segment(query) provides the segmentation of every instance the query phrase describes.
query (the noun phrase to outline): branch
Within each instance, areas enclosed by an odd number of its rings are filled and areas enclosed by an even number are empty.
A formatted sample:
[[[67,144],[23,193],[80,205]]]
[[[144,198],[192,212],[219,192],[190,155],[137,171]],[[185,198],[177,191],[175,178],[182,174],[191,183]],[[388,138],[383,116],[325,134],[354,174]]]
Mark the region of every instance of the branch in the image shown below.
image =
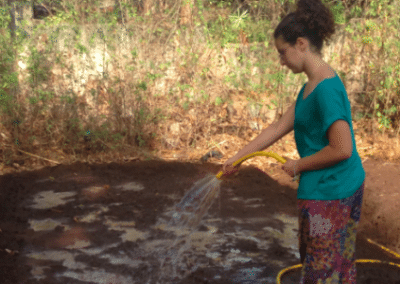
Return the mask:
[[[17,149],[18,151],[28,155],[34,157],[50,162],[57,164],[62,164],[56,161],[51,160],[43,157],[41,157],[37,155],[29,153],[19,149]]]

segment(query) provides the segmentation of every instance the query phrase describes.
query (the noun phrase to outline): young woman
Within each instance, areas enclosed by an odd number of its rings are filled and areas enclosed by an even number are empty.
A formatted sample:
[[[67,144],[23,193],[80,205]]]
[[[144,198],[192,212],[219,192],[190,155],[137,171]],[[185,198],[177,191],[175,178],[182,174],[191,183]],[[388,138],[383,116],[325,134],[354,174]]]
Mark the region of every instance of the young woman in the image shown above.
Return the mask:
[[[288,159],[282,168],[291,176],[300,175],[300,181],[297,194],[299,214],[299,244],[301,260],[303,265],[301,283],[356,283],[355,250],[356,228],[360,218],[365,175],[361,160],[357,151],[353,132],[351,110],[345,87],[335,71],[322,59],[321,52],[323,44],[335,31],[332,13],[318,0],[300,0],[297,4],[297,10],[287,15],[277,27],[274,33],[275,44],[280,56],[280,63],[286,66],[296,74],[304,72],[309,80],[302,88],[295,103],[291,106],[278,122],[263,130],[261,134],[231,158],[227,160],[223,166],[224,173],[228,175],[238,170],[232,167],[233,162],[250,153],[263,150],[268,147],[293,130],[298,151],[301,159],[297,160]]]

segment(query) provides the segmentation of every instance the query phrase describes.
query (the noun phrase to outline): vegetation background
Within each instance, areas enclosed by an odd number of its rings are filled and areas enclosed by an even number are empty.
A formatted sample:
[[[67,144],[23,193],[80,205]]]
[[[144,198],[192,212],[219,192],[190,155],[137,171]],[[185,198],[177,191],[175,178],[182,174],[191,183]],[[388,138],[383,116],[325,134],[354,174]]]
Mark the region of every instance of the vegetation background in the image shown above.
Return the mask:
[[[10,32],[10,8],[30,10],[32,2],[2,0],[0,12],[0,172],[4,173],[79,161],[104,163],[148,159],[198,160],[210,150],[219,150],[226,160],[258,135],[262,129],[277,120],[294,100],[307,78],[303,75],[295,75],[280,66],[272,35],[274,28],[287,13],[295,9],[295,0],[210,0],[134,0],[97,1],[93,0],[57,0],[50,3],[38,1],[49,10],[51,15],[41,20],[32,20],[30,16],[18,17],[15,32]],[[347,89],[352,106],[353,121],[358,150],[362,158],[373,157],[387,162],[399,160],[400,106],[400,0],[323,0],[333,11],[337,27],[334,37],[323,49],[324,58],[336,69]],[[298,158],[293,133],[269,149],[287,157]],[[264,158],[254,158],[250,162],[265,170],[268,163]]]

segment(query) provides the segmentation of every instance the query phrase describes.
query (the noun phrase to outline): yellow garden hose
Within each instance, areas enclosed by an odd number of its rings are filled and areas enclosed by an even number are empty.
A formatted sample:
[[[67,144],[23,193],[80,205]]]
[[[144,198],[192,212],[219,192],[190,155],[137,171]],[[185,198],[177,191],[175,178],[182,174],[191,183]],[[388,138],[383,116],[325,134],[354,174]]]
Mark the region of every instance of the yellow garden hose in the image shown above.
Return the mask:
[[[376,263],[388,265],[396,268],[400,268],[400,264],[398,264],[391,262],[377,260],[367,259],[359,259],[354,262],[359,263]],[[292,266],[281,270],[278,274],[276,279],[276,283],[279,284],[281,284],[281,279],[284,274],[293,270],[295,270],[302,267],[302,264],[299,264]],[[380,245],[379,246],[386,251],[390,250]],[[397,253],[393,252],[391,253],[395,254]],[[369,238],[368,241],[371,241]]]
[[[286,163],[286,160],[277,154],[273,152],[269,152],[259,151],[258,152],[254,152],[245,156],[238,160],[233,163],[232,166],[236,166],[239,165],[246,160],[247,160],[256,156],[263,156],[272,157],[283,164]],[[221,179],[223,172],[221,171],[215,176],[219,179]]]
[[[273,152],[258,151],[245,156],[238,160],[233,163],[232,166],[236,166],[247,160],[256,156],[263,156],[272,157],[283,164],[286,163],[286,160],[277,154]],[[377,260],[367,259],[358,259],[355,263],[378,263],[388,265],[393,267],[400,268],[400,264],[396,264],[396,263]],[[301,263],[293,266],[285,268],[278,273],[277,278],[277,284],[281,284],[281,278],[284,274],[288,272],[302,267]],[[383,246],[378,244],[370,239],[367,239],[367,241],[377,246],[381,249],[389,253],[395,257],[400,259],[400,255],[393,251]],[[223,173],[221,170],[216,176],[216,178],[221,179]]]

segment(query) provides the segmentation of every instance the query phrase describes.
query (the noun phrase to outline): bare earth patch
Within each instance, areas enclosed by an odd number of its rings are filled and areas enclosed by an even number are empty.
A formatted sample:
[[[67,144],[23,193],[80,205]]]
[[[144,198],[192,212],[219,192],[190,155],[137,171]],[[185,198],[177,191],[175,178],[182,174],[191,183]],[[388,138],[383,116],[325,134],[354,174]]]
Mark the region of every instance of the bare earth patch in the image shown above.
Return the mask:
[[[0,195],[0,274],[4,283],[186,283],[275,283],[276,276],[281,269],[299,263],[297,240],[296,186],[276,163],[268,163],[268,173],[252,165],[243,165],[237,175],[222,182],[220,195],[213,205],[197,230],[193,233],[168,226],[169,213],[193,183],[209,173],[216,173],[221,166],[213,163],[152,161],[133,161],[125,164],[114,163],[97,165],[79,163],[45,168],[37,171],[9,174],[0,177],[1,190]],[[399,253],[400,218],[398,213],[399,195],[400,165],[368,159],[363,162],[367,175],[362,216],[357,243],[357,258],[368,258],[392,261],[400,264],[400,260],[367,242],[366,237]],[[179,245],[183,249],[174,265],[168,258]],[[400,272],[393,269],[392,275]]]

